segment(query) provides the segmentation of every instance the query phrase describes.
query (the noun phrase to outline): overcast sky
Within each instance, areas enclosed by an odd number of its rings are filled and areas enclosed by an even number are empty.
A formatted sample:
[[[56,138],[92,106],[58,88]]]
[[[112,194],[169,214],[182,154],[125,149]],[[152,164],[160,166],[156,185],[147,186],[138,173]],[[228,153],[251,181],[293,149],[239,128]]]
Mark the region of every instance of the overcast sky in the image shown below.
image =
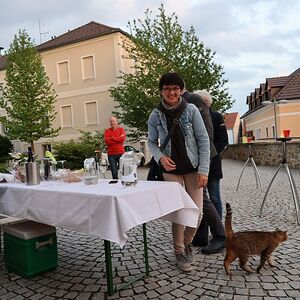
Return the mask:
[[[6,0],[0,0],[0,46],[7,50],[18,29],[26,29],[30,36],[34,39],[36,44],[40,44],[40,36],[43,43],[53,36],[57,36],[83,25],[91,21],[95,21],[110,26],[120,28],[128,32],[127,22],[135,19],[144,18],[144,13],[148,7],[156,14],[161,3],[165,5],[168,14],[175,12],[183,28],[187,30],[192,26],[196,29],[196,33],[206,46],[216,51],[215,61],[224,67],[225,77],[230,81],[227,85],[232,96],[236,101],[233,106],[228,112],[238,111],[241,115],[247,111],[246,97],[268,77],[284,76],[288,75],[300,67],[300,0],[267,0],[263,1],[251,0],[129,0]],[[39,28],[39,20],[41,25],[41,32]]]

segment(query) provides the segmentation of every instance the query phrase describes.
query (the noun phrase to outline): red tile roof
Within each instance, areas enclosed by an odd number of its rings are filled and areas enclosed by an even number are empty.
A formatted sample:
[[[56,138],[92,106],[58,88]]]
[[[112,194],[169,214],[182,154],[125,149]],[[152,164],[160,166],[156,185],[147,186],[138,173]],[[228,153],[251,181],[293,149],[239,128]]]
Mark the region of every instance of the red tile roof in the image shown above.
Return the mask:
[[[286,84],[275,96],[275,98],[279,100],[282,99],[299,99],[300,97],[300,68],[297,69],[297,70],[290,75],[287,77],[289,77],[289,81]]]
[[[224,115],[224,119],[225,125],[227,129],[232,129],[234,126],[236,122],[237,116],[238,118],[238,113],[236,112],[232,113],[227,113]]]
[[[267,78],[266,80],[266,84],[267,84],[269,88],[280,87],[284,86],[287,82],[289,80],[289,76],[284,76],[282,77]]]
[[[260,86],[260,95],[261,95],[265,92],[265,88],[266,84],[265,83],[261,83]]]
[[[60,47],[67,45],[94,38],[118,32],[125,34],[123,35],[128,35],[127,33],[118,28],[110,27],[93,21],[80,27],[76,28],[50,40],[37,46],[38,51],[44,51]],[[6,69],[6,56],[0,56],[0,70]]]
[[[36,47],[39,51],[43,51],[64,46],[86,40],[114,33],[119,32],[123,33],[125,35],[129,35],[123,31],[119,28],[110,27],[93,21],[89,23],[77,28],[67,32],[44,43],[43,43]]]
[[[266,78],[265,89],[265,93],[263,93],[262,98],[263,100],[272,100],[273,98],[279,100],[285,99],[287,100],[300,99],[300,68],[294,71],[294,72],[287,76],[276,77],[270,78]],[[249,110],[240,118],[243,118],[253,112],[262,107],[260,103],[250,109],[250,102],[248,101],[253,101],[254,92],[251,92],[250,99],[248,95],[246,99],[246,104],[249,105]],[[269,99],[271,90],[277,92],[272,97],[272,99]],[[260,84],[261,92],[263,89],[263,84]],[[277,88],[273,90],[273,88]]]

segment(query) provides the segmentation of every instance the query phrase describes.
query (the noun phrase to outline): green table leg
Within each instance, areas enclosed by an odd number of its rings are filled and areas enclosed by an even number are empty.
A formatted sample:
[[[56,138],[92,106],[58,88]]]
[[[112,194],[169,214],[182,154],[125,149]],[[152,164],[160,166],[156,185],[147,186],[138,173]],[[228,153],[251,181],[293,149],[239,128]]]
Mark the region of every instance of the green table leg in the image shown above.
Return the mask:
[[[104,240],[105,252],[106,273],[107,279],[107,285],[108,295],[110,296],[114,294],[115,292],[113,286],[113,281],[112,266],[111,247],[110,241]]]
[[[148,253],[147,236],[146,227],[146,223],[144,223],[143,226],[143,233],[144,249],[144,254],[145,270],[145,275],[148,276],[149,276],[149,264]]]
[[[149,276],[149,264],[148,249],[147,240],[146,223],[144,223],[143,226],[143,232],[144,252],[145,274],[142,274],[136,277],[132,280],[118,287],[114,287],[113,282],[112,261],[111,249],[111,245],[110,241],[104,240],[105,252],[106,273],[107,279],[107,292],[109,296],[111,296],[118,291],[123,289],[130,285],[139,279],[140,279],[146,276]]]

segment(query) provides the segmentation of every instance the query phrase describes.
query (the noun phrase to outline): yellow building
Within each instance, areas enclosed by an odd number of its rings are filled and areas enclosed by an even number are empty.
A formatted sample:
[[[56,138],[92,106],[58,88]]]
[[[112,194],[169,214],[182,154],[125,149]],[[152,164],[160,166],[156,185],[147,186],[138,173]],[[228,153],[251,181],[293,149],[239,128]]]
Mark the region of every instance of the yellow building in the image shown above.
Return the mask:
[[[130,72],[130,62],[122,57],[125,53],[121,46],[122,39],[127,38],[127,34],[118,28],[114,28],[94,22],[88,24],[67,32],[40,45],[37,48],[42,57],[42,61],[49,79],[53,83],[53,87],[58,95],[56,105],[57,115],[52,127],[56,128],[61,127],[59,134],[56,138],[50,139],[41,139],[35,143],[35,149],[40,157],[43,155],[45,146],[54,141],[64,141],[78,138],[80,135],[79,130],[88,131],[100,130],[109,127],[108,119],[114,109],[114,102],[109,93],[109,88],[118,85],[118,77],[121,72]],[[4,84],[5,72],[5,56],[0,56],[0,85]],[[14,142],[16,152],[26,150],[26,144],[19,142]],[[0,109],[0,115],[5,115],[5,111]],[[0,133],[4,130],[2,126]]]
[[[300,138],[300,68],[288,76],[271,78],[267,78],[265,83],[259,85],[261,86],[255,89],[247,98],[247,102],[249,109],[242,117],[245,128],[244,129],[249,136],[254,136],[255,140],[264,140],[283,136],[283,130],[288,129],[290,130],[290,137],[295,139]]]

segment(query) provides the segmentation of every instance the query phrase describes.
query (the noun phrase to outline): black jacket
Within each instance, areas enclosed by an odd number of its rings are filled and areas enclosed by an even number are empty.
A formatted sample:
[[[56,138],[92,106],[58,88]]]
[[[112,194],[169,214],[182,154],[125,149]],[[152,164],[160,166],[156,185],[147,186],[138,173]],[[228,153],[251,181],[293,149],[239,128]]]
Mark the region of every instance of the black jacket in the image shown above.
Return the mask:
[[[212,111],[210,108],[210,114],[213,125],[214,136],[213,141],[218,155],[213,158],[211,162],[209,174],[209,180],[218,180],[222,178],[223,178],[221,159],[221,156],[222,152],[228,144],[228,139],[227,130],[222,115],[218,112]]]
[[[211,159],[217,155],[217,151],[216,150],[213,142],[214,138],[214,132],[212,120],[211,118],[209,109],[200,96],[194,93],[193,93],[186,91],[182,94],[182,96],[188,103],[192,103],[193,104],[198,108],[200,112],[206,128],[210,141],[210,149],[211,153],[210,155]]]

